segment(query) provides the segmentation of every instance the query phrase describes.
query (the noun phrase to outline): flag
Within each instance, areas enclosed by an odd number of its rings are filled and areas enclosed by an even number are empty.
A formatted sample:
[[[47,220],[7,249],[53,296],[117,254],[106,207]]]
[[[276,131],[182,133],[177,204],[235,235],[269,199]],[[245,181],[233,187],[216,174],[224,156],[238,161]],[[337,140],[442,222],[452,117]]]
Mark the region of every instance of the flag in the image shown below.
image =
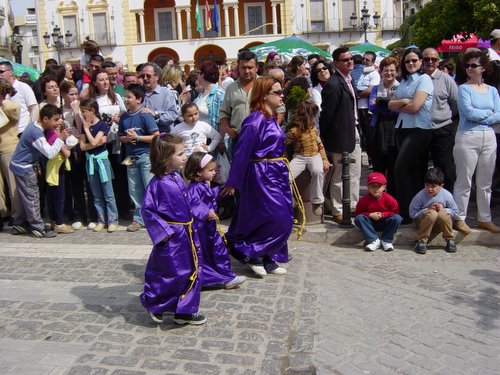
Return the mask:
[[[199,6],[199,0],[196,0],[195,16],[196,22],[196,29],[200,34],[202,29],[201,22],[201,18]]]
[[[208,31],[212,29],[211,18],[210,6],[209,5],[208,0],[205,0],[205,29]]]
[[[213,30],[217,32],[219,32],[219,22],[220,22],[219,18],[219,14],[218,9],[217,0],[214,0],[214,5],[213,24]]]

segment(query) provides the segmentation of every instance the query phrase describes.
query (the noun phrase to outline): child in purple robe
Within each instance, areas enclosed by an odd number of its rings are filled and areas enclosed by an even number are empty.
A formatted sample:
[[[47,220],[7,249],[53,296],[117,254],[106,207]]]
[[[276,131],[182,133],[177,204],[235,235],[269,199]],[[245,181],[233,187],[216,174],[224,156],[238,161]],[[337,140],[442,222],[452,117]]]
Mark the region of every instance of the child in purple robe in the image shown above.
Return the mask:
[[[194,223],[201,245],[203,263],[202,274],[201,278],[203,287],[217,287],[221,286],[226,289],[233,289],[246,281],[246,277],[242,276],[236,276],[231,269],[230,261],[225,242],[218,230],[217,225],[217,217],[216,213],[220,190],[220,185],[211,189],[210,184],[215,175],[216,163],[211,154],[200,152],[193,152],[188,159],[184,172],[185,178],[191,181],[188,187],[188,197],[190,202],[198,202],[198,205],[191,205],[193,213],[195,219]]]
[[[154,175],[146,189],[141,211],[145,226],[154,245],[146,267],[145,274],[144,292],[140,296],[141,302],[155,322],[162,323],[164,312],[174,312],[174,323],[199,325],[205,323],[206,317],[198,313],[200,300],[201,286],[200,273],[201,267],[200,258],[201,254],[197,233],[193,229],[193,219],[190,202],[187,196],[187,190],[182,177],[177,171],[186,164],[185,148],[181,138],[170,134],[161,133],[153,139],[150,150],[151,170]],[[193,203],[199,203],[194,198]]]

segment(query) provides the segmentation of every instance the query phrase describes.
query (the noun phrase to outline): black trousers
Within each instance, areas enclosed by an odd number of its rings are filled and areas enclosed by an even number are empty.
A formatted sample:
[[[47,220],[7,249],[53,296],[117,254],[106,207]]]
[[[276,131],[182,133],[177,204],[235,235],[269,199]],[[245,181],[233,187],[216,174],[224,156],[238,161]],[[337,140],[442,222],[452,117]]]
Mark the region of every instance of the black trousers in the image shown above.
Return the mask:
[[[455,166],[453,156],[453,149],[457,123],[452,123],[440,128],[432,130],[432,136],[430,144],[430,151],[434,166],[440,168],[443,172],[445,177],[444,182],[444,188],[453,193],[453,189],[456,178]]]
[[[412,129],[396,129],[396,139],[398,150],[398,155],[394,167],[394,171],[396,186],[396,198],[399,204],[401,215],[405,223],[410,220],[409,213],[409,205],[412,199],[424,186],[424,176],[419,163],[427,159],[427,155],[432,136],[432,129],[410,128]]]

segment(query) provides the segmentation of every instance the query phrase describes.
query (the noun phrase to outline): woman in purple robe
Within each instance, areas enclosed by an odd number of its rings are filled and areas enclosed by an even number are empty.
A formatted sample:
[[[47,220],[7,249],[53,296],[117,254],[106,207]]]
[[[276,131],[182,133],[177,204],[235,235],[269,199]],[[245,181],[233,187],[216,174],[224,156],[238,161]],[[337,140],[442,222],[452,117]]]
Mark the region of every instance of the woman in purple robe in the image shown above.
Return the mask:
[[[147,230],[154,245],[146,267],[145,274],[144,292],[140,296],[141,302],[155,322],[162,323],[164,312],[174,312],[174,322],[178,324],[202,324],[207,320],[204,316],[198,313],[201,289],[201,282],[199,276],[201,266],[198,237],[192,227],[193,219],[189,202],[187,196],[187,190],[182,178],[176,171],[182,168],[186,163],[185,148],[181,138],[170,134],[161,134],[152,140],[150,155],[152,173],[155,175],[147,187],[141,209],[142,216]]]
[[[203,262],[203,266],[201,270],[201,277],[202,287],[232,289],[240,285],[246,281],[246,277],[242,276],[236,276],[231,267],[229,256],[225,242],[218,230],[217,225],[217,201],[219,198],[220,186],[210,188],[210,182],[215,177],[216,163],[211,155],[203,152],[193,152],[188,159],[184,172],[186,179],[190,180],[188,188],[188,198],[190,202],[194,219],[194,226],[200,240]]]
[[[239,191],[236,211],[226,236],[231,254],[242,263],[248,264],[255,273],[261,276],[268,274],[285,274],[287,270],[275,262],[288,262],[288,252],[287,241],[292,229],[293,221],[292,198],[289,180],[289,172],[284,155],[286,146],[285,137],[274,117],[274,113],[283,103],[282,85],[280,81],[270,77],[261,77],[254,83],[250,105],[251,113],[243,122],[228,179],[221,195],[233,194],[235,189]]]

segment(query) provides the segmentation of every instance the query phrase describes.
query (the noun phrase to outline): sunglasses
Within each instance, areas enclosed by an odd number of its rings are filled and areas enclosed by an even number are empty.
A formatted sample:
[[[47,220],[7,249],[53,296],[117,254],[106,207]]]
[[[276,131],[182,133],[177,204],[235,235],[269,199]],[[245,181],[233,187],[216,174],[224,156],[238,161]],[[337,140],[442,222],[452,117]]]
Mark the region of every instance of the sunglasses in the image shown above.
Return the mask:
[[[438,61],[438,58],[434,58],[424,57],[423,60],[425,62],[430,62],[434,63]]]
[[[0,70],[0,74],[2,74],[8,71],[11,71],[9,70]]]
[[[328,67],[324,66],[323,67],[316,69],[316,73],[319,73],[323,71],[327,71],[328,69]]]
[[[142,74],[138,77],[142,79],[144,79],[145,78],[149,80],[154,76],[151,74]]]
[[[275,91],[271,91],[268,93],[273,94],[278,96],[282,96],[283,94],[283,90],[277,90]]]
[[[340,59],[339,61],[346,63],[347,62],[353,61],[353,58],[351,57],[349,58]]]
[[[409,64],[411,63],[415,64],[421,59],[408,59],[410,60],[405,60],[405,64]]]
[[[483,65],[473,64],[464,64],[465,69],[469,69],[470,68],[475,69],[482,66]]]

